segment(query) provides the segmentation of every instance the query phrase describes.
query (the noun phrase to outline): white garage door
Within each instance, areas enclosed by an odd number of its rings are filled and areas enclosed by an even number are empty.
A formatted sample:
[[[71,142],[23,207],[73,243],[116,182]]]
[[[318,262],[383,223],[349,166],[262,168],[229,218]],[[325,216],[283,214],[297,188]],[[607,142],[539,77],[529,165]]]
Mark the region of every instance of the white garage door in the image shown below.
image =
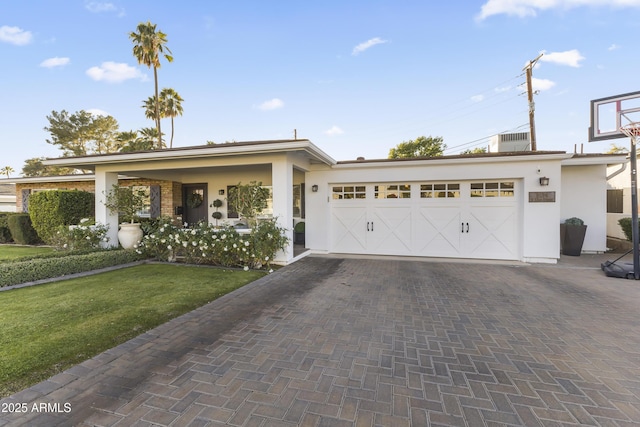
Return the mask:
[[[518,181],[488,181],[482,182],[413,183],[395,184],[332,184],[331,217],[331,251],[337,253],[345,253],[498,259],[519,259],[518,204]]]

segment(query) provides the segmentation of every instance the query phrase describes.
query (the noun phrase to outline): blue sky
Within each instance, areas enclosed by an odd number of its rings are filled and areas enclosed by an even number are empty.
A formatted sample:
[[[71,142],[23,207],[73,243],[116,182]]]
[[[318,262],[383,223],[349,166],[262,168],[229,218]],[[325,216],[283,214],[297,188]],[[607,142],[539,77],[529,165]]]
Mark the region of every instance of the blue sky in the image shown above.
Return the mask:
[[[443,137],[450,154],[488,144],[489,137],[497,133],[528,130],[528,107],[524,86],[523,66],[544,52],[533,73],[534,79],[538,149],[571,151],[582,143],[586,152],[607,152],[611,142],[588,143],[589,100],[640,90],[636,56],[639,49],[640,0],[326,0],[319,2],[284,0],[225,1],[93,0],[4,0],[0,8],[0,54],[4,60],[0,80],[4,102],[0,103],[0,166],[13,166],[18,176],[26,159],[39,156],[56,157],[62,153],[47,142],[46,117],[53,110],[104,112],[115,117],[122,131],[154,126],[144,115],[141,102],[153,94],[153,72],[135,61],[128,35],[140,22],[153,21],[166,34],[175,62],[163,64],[159,71],[159,86],[174,88],[183,98],[184,115],[175,119],[175,147],[218,142],[293,138],[294,128],[299,138],[308,138],[337,160],[386,158],[390,147],[422,135]],[[162,130],[168,134],[171,125],[165,119]]]

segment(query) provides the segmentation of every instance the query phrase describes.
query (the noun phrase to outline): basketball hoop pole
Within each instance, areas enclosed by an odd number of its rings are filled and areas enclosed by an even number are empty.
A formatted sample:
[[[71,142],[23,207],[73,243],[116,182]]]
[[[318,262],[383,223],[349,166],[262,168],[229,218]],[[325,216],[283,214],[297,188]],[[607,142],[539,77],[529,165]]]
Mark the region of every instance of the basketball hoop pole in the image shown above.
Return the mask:
[[[640,132],[640,128],[639,123],[633,123],[621,128],[622,132],[630,137],[631,143],[630,157],[631,171],[631,187],[632,221],[632,233],[633,255],[634,279],[636,280],[640,279],[640,251],[639,249],[640,239],[638,227],[638,206],[637,183],[637,155],[636,140]]]
[[[636,280],[640,279],[640,253],[639,249],[640,239],[638,235],[638,206],[637,183],[636,137],[634,134],[631,137],[631,183],[632,201],[631,199],[632,207],[632,231],[633,253],[634,278]]]

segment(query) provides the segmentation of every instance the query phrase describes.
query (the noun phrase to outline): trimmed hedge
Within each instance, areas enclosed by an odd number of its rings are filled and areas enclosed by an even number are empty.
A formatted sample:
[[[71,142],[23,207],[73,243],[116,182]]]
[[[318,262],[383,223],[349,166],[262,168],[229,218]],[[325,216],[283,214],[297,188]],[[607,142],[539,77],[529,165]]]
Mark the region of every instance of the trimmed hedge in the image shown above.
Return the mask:
[[[29,214],[14,214],[7,217],[7,221],[9,230],[14,241],[19,244],[26,245],[33,245],[41,242],[39,236],[33,227]]]
[[[9,213],[0,212],[0,243],[8,243],[12,241],[12,237],[8,225],[8,219]]]
[[[128,263],[144,259],[134,251],[124,250],[107,250],[78,255],[68,255],[61,257],[38,258],[3,264],[0,264],[0,287],[14,285],[34,281],[58,277]]]
[[[35,193],[29,196],[29,213],[34,227],[38,234],[45,242],[49,243],[50,237],[57,231],[59,226],[79,224],[81,219],[94,216],[95,195],[89,192],[76,190],[50,190]]]
[[[626,217],[618,220],[618,222],[622,229],[624,233],[627,240],[628,241],[632,241],[632,218],[628,217]],[[640,219],[639,222],[640,224]]]

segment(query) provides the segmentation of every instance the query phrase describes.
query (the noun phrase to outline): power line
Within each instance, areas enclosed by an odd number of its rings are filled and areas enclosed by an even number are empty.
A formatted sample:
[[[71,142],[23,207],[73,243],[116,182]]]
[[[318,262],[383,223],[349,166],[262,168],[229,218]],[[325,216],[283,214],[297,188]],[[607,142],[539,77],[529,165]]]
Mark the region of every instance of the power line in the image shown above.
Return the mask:
[[[480,143],[487,141],[494,136],[506,133],[515,132],[528,126],[528,123],[524,123],[514,128],[506,129],[500,132],[495,133],[488,136],[486,136],[464,143],[455,146],[449,147],[443,151],[448,152],[462,148],[472,148],[480,145]]]

